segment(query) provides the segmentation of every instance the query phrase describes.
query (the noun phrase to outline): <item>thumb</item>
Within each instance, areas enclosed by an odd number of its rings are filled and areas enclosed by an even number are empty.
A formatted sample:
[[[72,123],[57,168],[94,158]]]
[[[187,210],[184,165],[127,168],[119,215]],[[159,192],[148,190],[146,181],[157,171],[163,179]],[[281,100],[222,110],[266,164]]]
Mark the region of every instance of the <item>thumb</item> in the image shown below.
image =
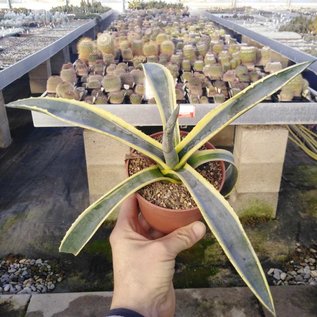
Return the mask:
[[[197,242],[205,235],[206,229],[205,224],[199,221],[195,222],[182,228],[177,229],[171,233],[161,239],[165,242],[164,243],[166,248],[172,257],[176,257],[176,255],[182,251],[187,249],[193,246]]]

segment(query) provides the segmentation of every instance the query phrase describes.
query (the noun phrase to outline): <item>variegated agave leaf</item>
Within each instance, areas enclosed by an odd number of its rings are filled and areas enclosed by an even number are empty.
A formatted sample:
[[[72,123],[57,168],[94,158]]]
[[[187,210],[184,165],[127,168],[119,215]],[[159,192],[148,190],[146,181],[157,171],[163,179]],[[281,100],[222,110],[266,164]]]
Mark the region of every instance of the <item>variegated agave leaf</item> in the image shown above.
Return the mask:
[[[162,174],[157,166],[153,166],[139,172],[128,178],[104,195],[80,214],[80,215],[75,221],[67,232],[60,245],[60,252],[72,253],[76,256],[86,244],[101,225],[110,215],[123,200],[141,188],[151,183],[162,180],[167,181],[173,181]]]
[[[211,149],[209,150],[201,150],[196,152],[191,156],[187,162],[189,165],[195,169],[199,166],[205,163],[213,161],[222,161],[228,163],[228,167],[226,168],[225,175],[225,181],[221,190],[221,194],[226,197],[230,194],[234,187],[236,183],[238,176],[238,171],[236,166],[235,166],[233,154],[227,150],[219,149]]]
[[[159,111],[163,127],[164,129],[173,112],[177,106],[176,100],[175,87],[175,83],[173,78],[169,70],[165,67],[159,64],[153,63],[147,63],[143,65],[146,78],[154,95]],[[180,136],[179,127],[177,121],[174,130],[174,148],[180,141]]]
[[[41,97],[39,98],[33,98],[23,99],[12,102],[7,105],[8,107],[24,109],[40,112],[65,122],[100,133],[108,135],[140,151],[154,160],[160,165],[166,167],[161,144],[126,122],[120,118],[107,111],[86,103],[68,99],[58,98]]]
[[[239,274],[254,294],[269,311],[275,315],[275,311],[273,302],[269,287],[263,270],[250,242],[246,235],[237,215],[229,204],[219,192],[194,169],[187,163],[183,168],[174,172],[183,182],[191,194],[202,214],[204,219],[221,246],[228,258]]]

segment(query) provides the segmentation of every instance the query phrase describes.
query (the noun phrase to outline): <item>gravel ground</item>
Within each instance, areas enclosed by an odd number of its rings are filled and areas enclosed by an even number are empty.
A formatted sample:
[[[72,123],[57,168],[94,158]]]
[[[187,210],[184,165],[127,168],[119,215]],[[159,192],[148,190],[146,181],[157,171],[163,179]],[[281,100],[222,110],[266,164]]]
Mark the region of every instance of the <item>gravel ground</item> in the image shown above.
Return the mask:
[[[63,274],[60,270],[60,267],[48,260],[36,259],[29,259],[25,258],[8,256],[6,259],[0,260],[0,294],[28,294],[45,293],[53,291],[57,283],[61,282],[63,279]]]
[[[317,250],[313,248],[307,248],[298,243],[297,243],[293,259],[287,262],[283,270],[278,268],[270,268],[267,274],[271,279],[274,285],[310,285],[317,286],[317,269],[316,265],[317,259]]]

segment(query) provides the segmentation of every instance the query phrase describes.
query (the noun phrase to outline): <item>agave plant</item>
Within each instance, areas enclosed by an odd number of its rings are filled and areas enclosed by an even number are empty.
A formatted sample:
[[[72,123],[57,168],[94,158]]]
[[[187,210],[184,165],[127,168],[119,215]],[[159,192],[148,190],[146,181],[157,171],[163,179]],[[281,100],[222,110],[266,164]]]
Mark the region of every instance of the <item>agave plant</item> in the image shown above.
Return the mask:
[[[247,236],[235,212],[224,197],[229,194],[235,183],[237,176],[237,171],[234,165],[232,153],[219,149],[196,151],[211,138],[237,118],[276,91],[310,65],[309,61],[290,67],[261,79],[222,104],[210,111],[193,129],[185,138],[181,140],[179,127],[177,123],[178,108],[175,95],[174,81],[167,68],[159,64],[149,63],[143,65],[144,71],[158,105],[163,127],[163,140],[162,144],[148,136],[126,122],[110,113],[95,106],[81,102],[59,98],[32,98],[20,100],[10,103],[9,107],[25,109],[44,113],[73,125],[108,135],[132,147],[155,161],[156,165],[143,170],[126,179],[87,208],[76,220],[67,232],[60,245],[60,251],[77,255],[101,225],[125,198],[145,186],[156,181],[181,182],[185,185],[195,201],[204,219],[231,262],[250,289],[271,313],[275,314],[273,300],[263,270]],[[207,161],[227,161],[229,165],[226,171],[226,180],[221,194],[194,169]]]

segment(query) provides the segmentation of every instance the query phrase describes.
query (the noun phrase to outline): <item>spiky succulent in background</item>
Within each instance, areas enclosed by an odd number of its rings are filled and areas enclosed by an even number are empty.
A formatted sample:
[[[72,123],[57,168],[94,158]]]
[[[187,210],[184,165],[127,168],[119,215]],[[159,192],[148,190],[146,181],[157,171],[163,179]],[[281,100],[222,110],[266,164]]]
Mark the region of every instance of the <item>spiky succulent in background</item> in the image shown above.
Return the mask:
[[[131,44],[131,46],[132,52],[134,56],[142,56],[143,54],[143,41],[140,39],[134,39]]]
[[[246,47],[242,46],[240,52],[240,58],[242,63],[250,67],[254,67],[255,63],[256,65],[257,55],[257,49],[254,47]]]
[[[103,79],[102,84],[106,92],[115,92],[120,90],[122,85],[121,79],[120,76],[112,74],[107,74]]]
[[[108,99],[106,95],[102,93],[98,94],[95,98],[94,103],[97,104],[106,104],[108,101]]]
[[[102,58],[101,54],[98,53],[98,52],[95,52],[91,53],[88,57],[88,65],[91,67],[93,67],[100,58]]]
[[[131,61],[133,58],[133,53],[131,48],[126,48],[122,50],[121,49],[121,53],[123,61]]]
[[[214,95],[213,89],[205,90],[209,83],[214,84],[214,81],[223,80],[231,86],[218,92],[228,98],[228,88],[240,89],[264,76],[263,66],[267,73],[272,73],[282,68],[281,62],[275,60],[269,48],[258,49],[252,46],[237,43],[235,39],[211,22],[196,17],[189,19],[182,17],[182,11],[175,11],[171,14],[165,11],[145,12],[141,11],[137,13],[131,12],[112,23],[111,30],[99,34],[96,42],[84,37],[78,44],[78,50],[82,50],[80,54],[83,58],[76,68],[77,76],[82,76],[81,81],[83,85],[87,80],[88,73],[104,75],[106,70],[106,74],[118,75],[121,79],[124,89],[136,88],[131,85],[131,74],[134,78],[134,85],[143,84],[143,79],[137,80],[132,72],[144,62],[157,62],[167,67],[177,83],[186,83],[193,77],[199,77],[203,84],[203,97],[210,97]],[[292,100],[292,95],[286,87],[280,94],[280,100]],[[122,60],[130,64],[129,69],[122,69],[116,66]],[[191,102],[195,98],[190,98],[191,91],[187,92],[185,102]],[[299,95],[294,94],[293,98]],[[262,65],[261,69],[257,65]],[[307,94],[309,100],[309,90]],[[103,60],[101,65],[101,56]]]
[[[175,44],[170,40],[164,40],[160,45],[160,51],[161,53],[166,55],[170,57],[174,54],[175,48]]]
[[[53,75],[55,76],[50,76],[47,81],[46,90],[49,93],[56,93],[56,88],[58,85],[59,84],[63,82],[62,78],[59,76]]]
[[[145,79],[144,73],[143,71],[139,69],[134,69],[136,70],[132,70],[130,73],[133,77],[135,85],[136,84],[143,84]]]
[[[188,60],[193,63],[196,59],[196,51],[194,46],[190,44],[185,44],[183,48],[183,52],[184,58]]]
[[[79,100],[80,99],[80,95],[78,91],[74,85],[69,82],[61,82],[63,83],[59,83],[56,88],[56,92],[57,96],[62,98],[69,99]]]
[[[80,39],[77,44],[78,58],[84,61],[87,61],[90,54],[93,53],[94,48],[93,41],[92,39],[85,37],[84,37]]]
[[[128,89],[133,87],[134,83],[134,79],[132,74],[128,72],[125,72],[120,75],[121,81],[123,86],[127,86]]]
[[[120,91],[122,90],[118,91],[115,91],[110,93],[109,95],[109,99],[110,103],[115,104],[122,104],[124,99],[125,95],[124,91]]]
[[[75,68],[77,76],[83,77],[88,76],[88,72],[89,72],[87,65],[81,60],[79,59],[76,61]]]
[[[158,56],[158,52],[159,52],[158,46],[155,42],[151,41],[150,42],[144,43],[143,48],[143,52],[144,56],[148,57],[151,56]]]
[[[103,76],[101,75],[89,75],[87,79],[87,83],[86,87],[90,89],[100,89],[102,85]]]
[[[106,65],[107,66],[115,62],[115,58],[114,54],[110,53],[104,53],[103,56],[103,60]]]
[[[112,36],[108,33],[102,33],[98,35],[97,40],[97,48],[104,54],[113,54],[114,52],[114,41]]]
[[[228,195],[234,186],[237,175],[237,171],[234,165],[232,153],[224,150],[211,150],[197,151],[206,142],[238,117],[253,107],[269,95],[277,91],[285,84],[304,70],[311,63],[305,62],[288,68],[260,80],[209,112],[193,129],[185,138],[181,141],[177,117],[179,109],[176,103],[174,81],[169,71],[160,64],[144,64],[144,70],[158,105],[163,127],[163,146],[159,142],[144,134],[121,119],[106,111],[89,104],[75,101],[55,98],[34,98],[19,100],[9,104],[9,107],[26,109],[45,113],[68,123],[114,137],[137,150],[152,159],[156,164],[137,173],[125,180],[86,209],[76,220],[66,234],[60,246],[60,251],[78,254],[92,236],[111,213],[124,199],[139,189],[155,181],[182,182],[191,194],[208,226],[220,244],[231,263],[251,290],[260,301],[271,313],[275,315],[273,300],[261,265],[253,249],[235,212],[223,196],[205,179],[194,169],[207,161],[225,161],[230,164],[226,172],[226,179],[222,192],[224,196]],[[115,92],[112,96],[119,97],[119,93]]]
[[[272,56],[272,50],[268,47],[264,47],[260,49],[260,59],[257,64],[263,66],[264,66],[270,62],[271,62]]]
[[[202,72],[204,67],[204,62],[202,60],[198,60],[194,62],[193,69],[196,71]]]
[[[129,97],[129,99],[132,105],[133,104],[141,104],[142,100],[142,96],[138,94],[134,93],[132,93]]]
[[[60,75],[61,79],[64,81],[74,84],[77,82],[77,77],[75,69],[72,67],[70,68],[66,68],[61,70]]]

